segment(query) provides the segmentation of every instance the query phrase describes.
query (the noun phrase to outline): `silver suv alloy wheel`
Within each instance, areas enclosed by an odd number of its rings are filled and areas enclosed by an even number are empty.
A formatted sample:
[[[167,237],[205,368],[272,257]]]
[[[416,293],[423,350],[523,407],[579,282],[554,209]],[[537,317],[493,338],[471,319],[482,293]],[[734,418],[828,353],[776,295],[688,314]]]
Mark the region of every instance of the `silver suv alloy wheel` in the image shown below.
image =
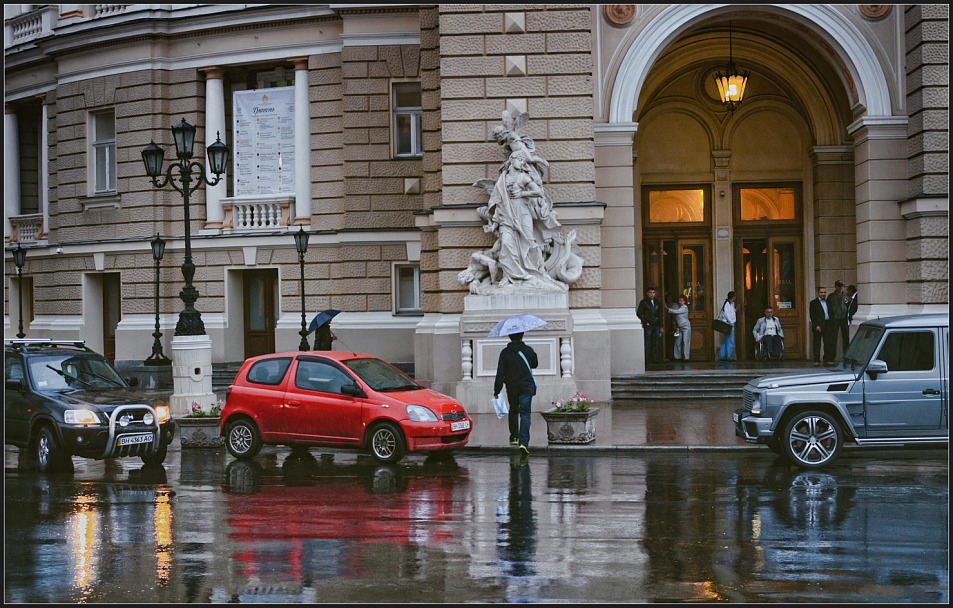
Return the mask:
[[[795,414],[786,425],[781,442],[787,457],[796,465],[809,468],[820,467],[829,464],[838,456],[842,446],[842,435],[839,424],[832,415],[822,411],[810,410]]]

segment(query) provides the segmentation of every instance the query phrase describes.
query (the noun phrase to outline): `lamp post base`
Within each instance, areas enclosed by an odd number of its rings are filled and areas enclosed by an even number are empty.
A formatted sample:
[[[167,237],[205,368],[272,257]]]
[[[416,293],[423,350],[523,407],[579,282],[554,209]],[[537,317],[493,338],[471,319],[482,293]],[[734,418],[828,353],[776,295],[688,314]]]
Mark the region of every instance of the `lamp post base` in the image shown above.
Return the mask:
[[[188,416],[194,401],[206,411],[218,400],[212,389],[212,366],[211,339],[208,335],[188,336],[177,336],[172,339],[172,357],[173,393],[170,399],[170,406],[173,419]]]

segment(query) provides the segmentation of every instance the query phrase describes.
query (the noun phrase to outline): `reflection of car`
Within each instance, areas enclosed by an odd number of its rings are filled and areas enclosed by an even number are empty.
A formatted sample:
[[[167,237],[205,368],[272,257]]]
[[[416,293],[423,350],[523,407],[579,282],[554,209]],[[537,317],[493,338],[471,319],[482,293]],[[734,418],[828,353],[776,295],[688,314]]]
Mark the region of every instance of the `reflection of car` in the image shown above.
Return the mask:
[[[947,314],[896,316],[867,322],[860,326],[838,365],[827,371],[802,374],[764,377],[751,381],[744,389],[744,407],[734,413],[737,434],[750,443],[762,443],[800,467],[819,467],[830,463],[837,457],[845,440],[871,446],[948,443],[949,419],[949,318]]]
[[[320,587],[321,581],[356,575],[373,568],[380,555],[368,549],[369,544],[419,547],[431,550],[452,540],[456,523],[465,517],[470,491],[467,469],[458,466],[452,456],[441,458],[432,455],[423,460],[388,466],[359,455],[357,462],[338,463],[292,454],[278,467],[263,466],[259,460],[234,460],[225,469],[223,519],[229,530],[228,539],[242,548],[231,556],[243,578],[256,581],[256,587],[286,598],[290,594],[280,588]],[[247,601],[263,601],[260,596]],[[246,587],[242,594],[252,595]]]
[[[5,346],[5,443],[28,449],[42,471],[70,465],[70,455],[96,459],[138,455],[146,465],[158,465],[164,460],[168,445],[172,441],[174,429],[168,405],[159,400],[131,390],[130,386],[102,356],[85,347],[81,341],[61,342],[46,340],[10,340]]]
[[[443,451],[466,445],[472,423],[462,405],[451,398],[423,387],[393,366],[372,356],[332,351],[270,354],[247,359],[229,390],[221,416],[221,431],[230,454],[238,458],[253,458],[264,444],[281,444],[297,447],[317,446],[360,449],[369,452],[380,462],[397,462],[408,451]]]

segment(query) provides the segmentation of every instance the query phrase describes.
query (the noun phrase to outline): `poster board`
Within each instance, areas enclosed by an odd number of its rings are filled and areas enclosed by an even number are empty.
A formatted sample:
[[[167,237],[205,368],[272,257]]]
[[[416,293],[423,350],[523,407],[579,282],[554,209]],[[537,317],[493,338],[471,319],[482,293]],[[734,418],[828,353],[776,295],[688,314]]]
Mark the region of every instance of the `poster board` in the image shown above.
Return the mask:
[[[233,138],[234,146],[233,189],[235,197],[252,196],[294,195],[295,190],[294,178],[295,156],[294,127],[294,86],[237,91],[233,92]]]

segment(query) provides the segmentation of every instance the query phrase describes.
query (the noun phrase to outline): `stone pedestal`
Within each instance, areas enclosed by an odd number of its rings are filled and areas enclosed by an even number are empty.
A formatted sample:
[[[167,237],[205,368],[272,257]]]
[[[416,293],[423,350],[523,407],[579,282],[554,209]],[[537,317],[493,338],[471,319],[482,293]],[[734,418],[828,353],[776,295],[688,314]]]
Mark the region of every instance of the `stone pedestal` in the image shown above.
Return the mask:
[[[179,430],[181,448],[216,448],[224,446],[224,438],[219,433],[220,417],[212,417],[180,418],[176,420],[176,425]]]
[[[546,320],[548,324],[524,334],[523,341],[537,352],[539,366],[532,372],[537,385],[537,393],[533,400],[533,412],[549,409],[554,401],[567,398],[576,392],[577,384],[573,374],[573,321],[568,306],[568,294],[560,292],[513,291],[507,294],[477,296],[472,294],[464,299],[464,311],[459,322],[461,345],[461,378],[456,387],[456,397],[471,413],[493,412],[490,400],[492,396],[499,354],[510,341],[509,337],[488,338],[487,334],[501,320],[509,316],[526,313],[534,314]],[[507,398],[510,408],[515,405]]]
[[[196,402],[206,410],[218,400],[212,389],[212,372],[211,339],[206,334],[196,336],[174,336],[171,343],[172,355],[173,394],[170,399],[170,405],[173,418],[177,419],[187,416],[191,409],[192,403]]]

